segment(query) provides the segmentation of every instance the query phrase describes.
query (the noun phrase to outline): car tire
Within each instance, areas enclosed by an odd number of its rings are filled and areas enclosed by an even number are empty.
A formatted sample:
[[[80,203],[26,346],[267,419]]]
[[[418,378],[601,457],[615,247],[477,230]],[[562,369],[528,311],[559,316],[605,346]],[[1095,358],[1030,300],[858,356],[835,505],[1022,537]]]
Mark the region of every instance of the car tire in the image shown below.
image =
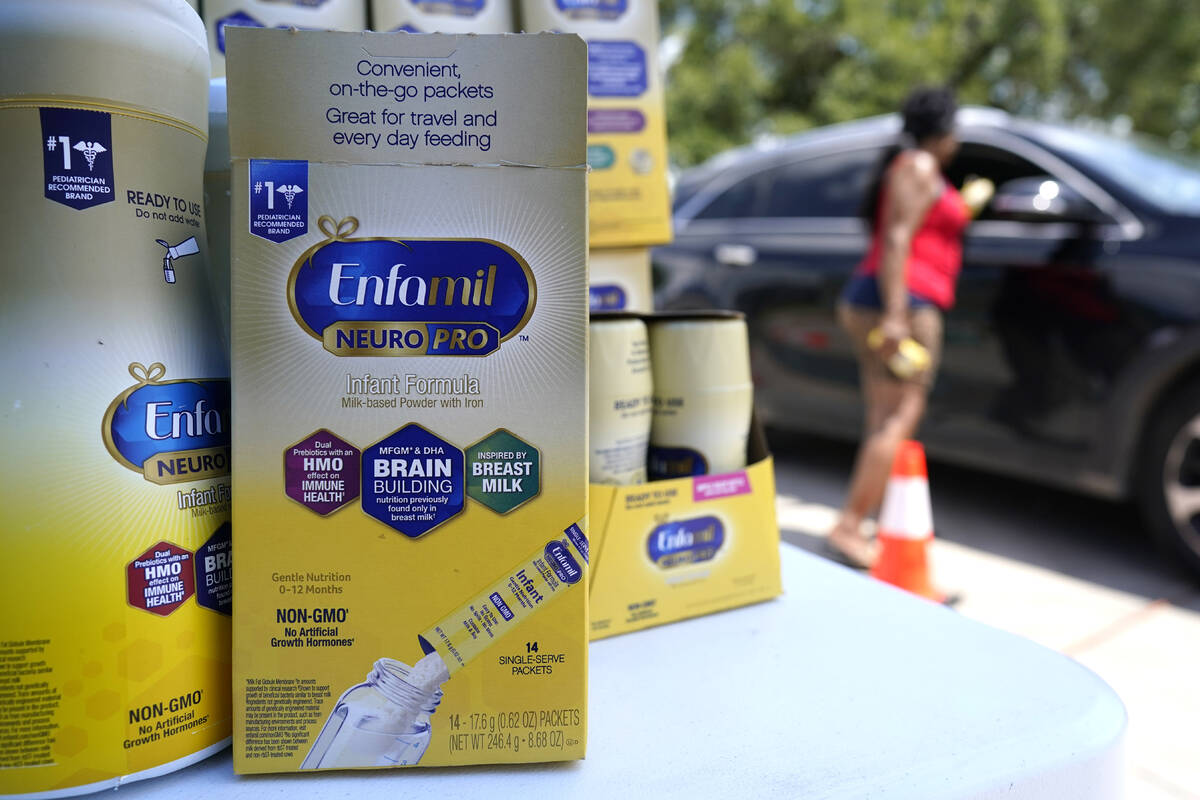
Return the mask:
[[[1200,380],[1191,380],[1184,384],[1159,406],[1150,424],[1144,444],[1139,474],[1139,498],[1143,512],[1153,535],[1166,553],[1182,560],[1184,565],[1200,579]]]

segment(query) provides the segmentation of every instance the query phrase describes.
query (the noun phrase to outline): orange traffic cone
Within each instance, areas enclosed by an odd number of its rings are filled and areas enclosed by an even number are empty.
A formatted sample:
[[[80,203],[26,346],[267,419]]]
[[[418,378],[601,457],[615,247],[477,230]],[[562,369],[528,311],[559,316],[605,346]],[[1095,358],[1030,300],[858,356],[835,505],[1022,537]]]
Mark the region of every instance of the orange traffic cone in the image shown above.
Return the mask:
[[[902,442],[896,454],[880,513],[878,531],[880,550],[877,562],[870,572],[873,577],[939,603],[945,602],[946,596],[931,585],[927,550],[933,539],[933,525],[925,453],[920,442],[907,440]]]

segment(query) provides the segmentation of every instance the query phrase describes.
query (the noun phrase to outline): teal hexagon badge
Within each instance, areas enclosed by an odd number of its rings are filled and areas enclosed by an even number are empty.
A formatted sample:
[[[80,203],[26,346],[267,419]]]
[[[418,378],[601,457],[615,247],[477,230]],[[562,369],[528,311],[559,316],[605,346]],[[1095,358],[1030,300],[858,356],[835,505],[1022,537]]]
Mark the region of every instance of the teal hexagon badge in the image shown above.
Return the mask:
[[[500,428],[466,449],[466,493],[472,499],[499,514],[506,514],[537,496],[541,491],[540,454],[537,448],[524,441],[506,429]]]

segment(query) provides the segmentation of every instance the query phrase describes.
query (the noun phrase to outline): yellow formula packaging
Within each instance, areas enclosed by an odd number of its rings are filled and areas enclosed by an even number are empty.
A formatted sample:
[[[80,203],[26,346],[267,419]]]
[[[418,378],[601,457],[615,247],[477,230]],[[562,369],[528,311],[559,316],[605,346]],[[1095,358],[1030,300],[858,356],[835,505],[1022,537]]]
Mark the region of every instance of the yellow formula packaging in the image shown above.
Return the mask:
[[[550,30],[577,33],[588,42],[588,162],[592,170],[589,186],[590,244],[595,248],[632,248],[668,243],[672,236],[668,182],[664,93],[657,52],[659,36],[657,3],[652,0],[521,0],[522,25],[528,31]],[[627,309],[650,311],[631,304]]]
[[[177,770],[227,746],[230,734],[230,578],[229,370],[208,285],[202,188],[208,67],[203,27],[193,8],[179,0],[7,0],[0,4],[0,218],[5,252],[0,264],[0,437],[5,453],[0,474],[0,795],[48,797],[94,792]]]
[[[233,161],[233,331],[237,552],[234,649],[235,769],[241,773],[563,760],[583,757],[585,747],[587,647],[587,506],[586,46],[568,35],[421,35],[229,30],[229,120]]]
[[[747,468],[722,474],[704,474],[625,486],[591,485],[592,554],[590,627],[593,640],[771,599],[782,592],[773,462],[760,426],[754,425],[747,446]]]

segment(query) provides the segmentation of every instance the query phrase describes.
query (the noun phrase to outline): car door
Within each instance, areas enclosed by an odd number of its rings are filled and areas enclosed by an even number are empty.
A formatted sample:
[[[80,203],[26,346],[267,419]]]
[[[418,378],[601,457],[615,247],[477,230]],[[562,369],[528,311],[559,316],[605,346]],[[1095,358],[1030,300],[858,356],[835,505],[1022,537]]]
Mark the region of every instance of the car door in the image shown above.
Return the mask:
[[[753,251],[746,237],[761,200],[762,169],[752,167],[748,169],[733,168],[718,176],[693,197],[683,203],[684,209],[675,216],[675,237],[672,244],[653,250],[653,277],[657,308],[664,310],[681,310],[735,308],[736,283],[742,267],[753,262],[744,255]]]
[[[1121,309],[1114,299],[1106,253],[1114,222],[1083,197],[1069,177],[1057,174],[1050,158],[1039,159],[1036,147],[1022,143],[1020,154],[997,143],[994,135],[973,141],[968,133],[947,177],[956,185],[972,175],[991,179],[1001,194],[1020,180],[1039,188],[1048,210],[1052,200],[1068,198],[1077,210],[1071,216],[1001,208],[997,198],[968,227],[955,307],[946,315],[944,356],[922,434],[930,448],[982,466],[1076,482],[1073,472],[1084,469],[1094,440],[1114,349],[1121,346]]]
[[[857,388],[857,367],[850,343],[837,326],[835,311],[840,290],[868,248],[868,228],[859,213],[883,151],[883,143],[858,141],[845,146],[794,154],[763,171],[759,212],[747,222],[745,240],[753,250],[753,263],[744,269],[736,302],[750,319],[752,356],[758,387],[758,402],[768,420],[780,426],[853,436],[862,425]]]

